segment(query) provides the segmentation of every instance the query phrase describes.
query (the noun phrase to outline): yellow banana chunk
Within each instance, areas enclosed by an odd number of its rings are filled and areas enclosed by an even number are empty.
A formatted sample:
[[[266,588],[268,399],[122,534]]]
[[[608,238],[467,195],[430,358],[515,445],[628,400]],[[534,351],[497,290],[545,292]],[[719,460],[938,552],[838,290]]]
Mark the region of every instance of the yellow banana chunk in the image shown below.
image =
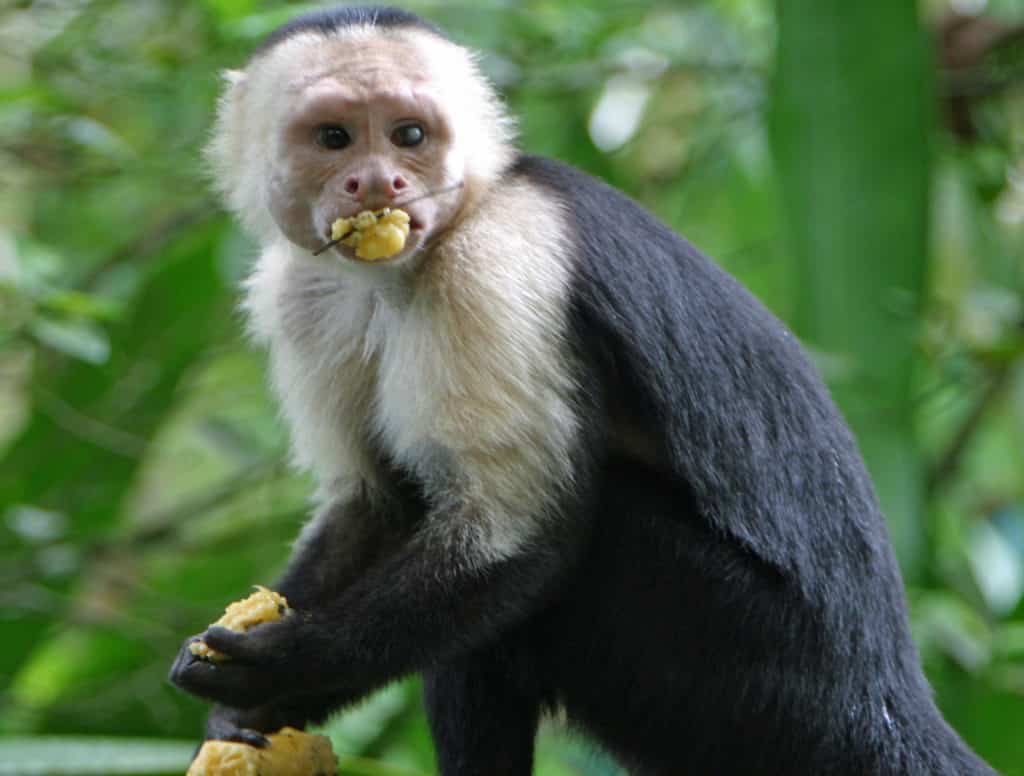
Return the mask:
[[[290,612],[285,596],[258,585],[257,590],[247,598],[231,603],[226,609],[224,615],[213,624],[235,631],[241,632],[261,623],[277,621]],[[198,657],[216,662],[226,659],[225,655],[211,648],[203,640],[189,644],[189,651]]]
[[[402,250],[410,230],[410,216],[403,210],[386,208],[377,212],[363,211],[350,218],[338,218],[332,225],[331,239],[354,248],[357,257],[368,261],[372,261],[393,256]]]
[[[356,230],[361,232],[364,231],[377,223],[377,215],[371,211],[362,211],[353,218],[353,225]]]
[[[341,239],[353,231],[354,227],[350,218],[338,218],[332,225],[331,240],[334,241]]]
[[[401,251],[404,246],[406,236],[399,227],[392,224],[377,224],[370,230],[364,232],[356,248],[357,257],[371,261],[392,256]]]
[[[405,226],[406,234],[408,231],[408,226],[410,222],[410,217],[408,213],[402,210],[398,209],[393,210],[385,209],[382,216],[379,219],[380,222],[393,224],[400,227]]]
[[[278,732],[267,736],[270,745],[262,749],[241,743],[222,741],[206,741],[188,771],[186,776],[336,776],[337,764],[329,739],[323,736],[308,734],[286,726]]]

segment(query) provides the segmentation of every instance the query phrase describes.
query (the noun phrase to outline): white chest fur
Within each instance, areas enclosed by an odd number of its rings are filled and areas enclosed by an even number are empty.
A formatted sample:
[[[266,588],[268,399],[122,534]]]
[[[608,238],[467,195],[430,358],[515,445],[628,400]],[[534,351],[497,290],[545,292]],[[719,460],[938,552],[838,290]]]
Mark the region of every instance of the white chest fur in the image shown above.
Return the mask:
[[[380,268],[342,268],[322,265],[284,245],[266,251],[248,284],[247,308],[255,335],[270,346],[272,379],[291,427],[296,463],[316,472],[325,496],[335,496],[374,471],[366,440],[377,439],[390,456],[430,481],[440,452],[446,466],[454,466],[458,486],[493,514],[529,511],[549,488],[551,480],[569,476],[569,451],[576,434],[573,369],[565,341],[569,274],[564,227],[557,202],[542,203],[543,194],[526,184],[513,185],[487,204],[435,253],[415,277],[399,283]]]

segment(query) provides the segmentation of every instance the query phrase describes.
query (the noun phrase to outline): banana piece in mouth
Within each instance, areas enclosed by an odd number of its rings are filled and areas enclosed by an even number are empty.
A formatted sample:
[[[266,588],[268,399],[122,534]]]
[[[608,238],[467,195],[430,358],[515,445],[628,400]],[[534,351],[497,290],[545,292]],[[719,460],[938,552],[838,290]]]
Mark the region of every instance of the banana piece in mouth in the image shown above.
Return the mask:
[[[386,208],[379,211],[366,210],[348,218],[338,218],[332,225],[331,240],[353,247],[358,258],[368,261],[374,261],[394,256],[402,250],[410,230],[410,215],[401,209]]]

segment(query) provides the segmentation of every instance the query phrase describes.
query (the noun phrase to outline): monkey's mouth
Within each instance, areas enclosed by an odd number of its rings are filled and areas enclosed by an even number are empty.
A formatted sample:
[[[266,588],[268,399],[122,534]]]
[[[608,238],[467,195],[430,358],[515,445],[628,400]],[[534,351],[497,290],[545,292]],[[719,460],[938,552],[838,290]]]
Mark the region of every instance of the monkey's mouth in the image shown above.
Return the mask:
[[[421,219],[405,211],[398,211],[406,219],[405,223],[385,222],[392,211],[387,207],[378,211],[362,211],[358,214],[339,218],[324,230],[326,242],[312,252],[315,257],[330,249],[346,258],[369,262],[387,261],[406,253],[410,245],[410,237],[415,242],[422,242],[426,225]],[[364,215],[372,219],[370,223],[362,226],[358,225],[358,219]],[[384,224],[385,236],[379,232],[380,224]],[[375,247],[366,247],[371,240]],[[345,230],[339,233],[339,225]]]
[[[464,182],[460,181],[448,187],[423,194],[401,202],[396,202],[393,207],[385,207],[378,211],[365,211],[341,217],[332,223],[325,236],[327,241],[312,253],[315,257],[332,248],[342,255],[349,255],[357,252],[345,250],[351,245],[353,233],[361,231],[358,221],[363,214],[371,219],[371,224],[376,224],[378,219],[390,218],[394,215],[404,215],[407,221],[406,237],[415,232],[421,241],[427,226],[418,218],[406,209],[407,205],[420,200],[457,190],[462,188]],[[387,260],[404,252],[407,246],[403,244],[394,252],[380,257]],[[336,227],[344,229],[335,236]],[[362,235],[356,234],[356,239],[361,239]],[[346,226],[343,221],[349,222]]]
[[[334,256],[343,261],[361,264],[398,264],[421,250],[425,243],[427,227],[423,221],[410,218],[407,235],[400,245],[392,245],[389,250],[382,251],[371,249],[369,253],[361,250],[359,243],[337,240],[330,240],[314,252],[314,256],[320,256],[329,250]]]

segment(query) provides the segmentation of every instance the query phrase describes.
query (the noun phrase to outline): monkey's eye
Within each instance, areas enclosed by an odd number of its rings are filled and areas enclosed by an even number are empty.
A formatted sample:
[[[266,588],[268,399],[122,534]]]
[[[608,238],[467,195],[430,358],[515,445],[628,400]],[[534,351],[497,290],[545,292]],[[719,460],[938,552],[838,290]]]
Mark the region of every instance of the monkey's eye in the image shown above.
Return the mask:
[[[397,127],[393,132],[391,136],[392,141],[396,146],[405,147],[411,147],[421,144],[425,138],[425,133],[423,127],[419,124],[408,124]]]
[[[351,140],[349,133],[340,125],[322,125],[317,128],[316,135],[317,142],[324,148],[332,150],[339,150],[345,148],[350,144]]]

